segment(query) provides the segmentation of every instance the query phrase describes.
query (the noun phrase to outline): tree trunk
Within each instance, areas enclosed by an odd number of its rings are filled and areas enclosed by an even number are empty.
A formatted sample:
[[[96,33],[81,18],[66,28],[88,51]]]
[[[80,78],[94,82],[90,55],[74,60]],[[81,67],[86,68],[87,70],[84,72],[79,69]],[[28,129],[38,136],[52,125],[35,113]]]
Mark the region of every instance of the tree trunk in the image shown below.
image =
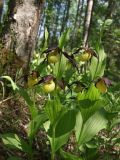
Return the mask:
[[[74,27],[76,27],[76,25],[78,21],[78,19],[80,7],[81,0],[78,1],[78,2],[76,15]]]
[[[0,21],[1,19],[3,6],[3,0],[0,0]]]
[[[16,70],[16,67],[22,67],[25,72],[28,72],[29,68],[29,64],[31,60],[35,47],[39,26],[40,17],[40,13],[42,5],[41,1],[39,0],[39,2],[34,0],[9,0],[8,5],[8,10],[6,14],[7,19],[4,19],[4,25],[2,25],[1,39],[2,47],[2,51],[4,52],[0,52],[0,57],[2,57],[1,62],[6,53],[8,58],[9,56],[9,60],[5,62],[6,63],[2,65],[7,65],[7,69],[8,67],[8,63],[9,61],[9,65],[13,66],[14,70]]]
[[[66,0],[65,7],[63,13],[62,24],[61,25],[60,36],[62,34],[64,26],[65,26],[65,19],[67,7],[67,2]]]
[[[82,0],[81,5],[81,7],[79,13],[79,21],[78,28],[82,27],[81,26],[81,24],[83,16],[82,17],[84,5],[84,0]]]
[[[73,29],[72,39],[71,48],[75,47],[74,46],[73,40],[74,42],[75,38],[77,42],[78,27],[78,23],[79,21],[78,20],[80,15],[79,14],[80,10],[81,0],[78,1],[78,2],[76,14],[74,25],[74,31]],[[75,43],[75,45],[76,45],[76,44]]]
[[[59,17],[61,9],[61,4],[59,3],[57,7],[57,11],[55,19],[55,27],[52,29],[54,29],[53,32],[52,42],[51,40],[52,44],[56,45],[57,43],[57,30],[59,21]]]
[[[107,11],[106,14],[105,19],[112,18],[112,15],[115,9],[116,4],[116,0],[109,0],[108,3]]]
[[[84,26],[83,39],[83,46],[87,46],[88,44],[88,40],[90,25],[92,12],[93,4],[93,0],[88,0],[87,3],[87,8],[85,18]]]
[[[63,33],[66,28],[69,16],[69,14],[71,2],[72,1],[68,0],[66,5],[68,6],[64,9],[66,9],[66,14],[62,23],[61,31],[60,34],[62,34],[62,31]]]

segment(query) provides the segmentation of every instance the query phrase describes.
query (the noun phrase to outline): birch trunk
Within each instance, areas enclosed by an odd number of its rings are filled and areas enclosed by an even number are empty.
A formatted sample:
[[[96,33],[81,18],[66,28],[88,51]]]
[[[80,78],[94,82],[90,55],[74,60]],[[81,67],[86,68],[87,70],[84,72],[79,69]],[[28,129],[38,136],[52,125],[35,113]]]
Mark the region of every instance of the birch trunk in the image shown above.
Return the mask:
[[[83,38],[83,45],[84,47],[88,45],[87,42],[88,44],[88,40],[90,25],[92,12],[93,4],[93,0],[88,0],[87,4],[87,8],[85,18],[84,27],[84,31],[83,35],[84,33]]]
[[[18,67],[22,67],[25,72],[28,72],[29,68],[28,66],[33,55],[33,52],[35,48],[36,40],[38,32],[39,26],[40,17],[41,13],[42,3],[38,3],[37,0],[9,0],[8,3],[8,9],[6,15],[7,17],[8,18],[3,21],[4,25],[2,24],[3,27],[2,28],[1,36],[2,50],[4,52],[0,52],[1,60],[2,61],[5,56],[6,53],[8,55],[6,56],[12,59],[8,61],[10,62],[9,63],[14,70]],[[7,69],[8,67],[8,62],[6,61],[4,65],[7,65]]]
[[[3,6],[3,0],[0,0],[0,20],[1,18]]]

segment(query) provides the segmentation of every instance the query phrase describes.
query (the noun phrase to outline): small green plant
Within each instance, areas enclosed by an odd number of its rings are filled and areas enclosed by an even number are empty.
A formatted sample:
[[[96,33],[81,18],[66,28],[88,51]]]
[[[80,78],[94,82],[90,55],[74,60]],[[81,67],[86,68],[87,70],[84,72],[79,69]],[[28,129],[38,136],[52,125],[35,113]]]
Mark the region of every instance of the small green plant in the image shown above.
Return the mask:
[[[33,79],[32,74],[28,77],[27,85],[28,89],[23,89],[15,84],[10,77],[6,76],[2,76],[0,80],[4,81],[4,79],[10,80],[13,90],[21,95],[24,99],[28,105],[31,117],[27,130],[27,134],[28,142],[21,138],[15,134],[5,134],[1,135],[3,142],[8,148],[13,149],[18,149],[24,152],[28,155],[29,160],[34,158],[33,142],[37,134],[41,127],[45,129],[51,148],[51,160],[55,160],[58,153],[62,159],[77,160],[90,159],[89,157],[95,158],[97,154],[96,149],[96,145],[90,144],[97,133],[103,129],[107,128],[109,120],[107,116],[109,111],[105,110],[106,102],[105,96],[108,86],[110,85],[110,81],[104,77],[105,65],[105,60],[106,56],[104,50],[100,45],[96,45],[95,52],[93,49],[81,47],[72,53],[65,52],[64,46],[67,39],[68,39],[69,31],[64,33],[59,40],[58,46],[54,48],[47,49],[47,43],[48,33],[46,30],[46,40],[42,52],[39,56],[35,57],[37,59],[34,64],[31,65],[34,70],[40,74]],[[67,142],[70,137],[74,132],[76,144],[74,151],[77,154],[75,155],[65,152],[63,147]],[[37,94],[44,95],[46,98],[45,103],[42,109],[43,110],[39,110],[35,103],[35,95]],[[84,72],[80,72],[80,67],[82,63],[86,64],[86,61],[89,61],[88,67]],[[31,98],[30,90],[33,93]],[[80,89],[76,89],[77,86]],[[92,153],[89,152],[92,150]]]

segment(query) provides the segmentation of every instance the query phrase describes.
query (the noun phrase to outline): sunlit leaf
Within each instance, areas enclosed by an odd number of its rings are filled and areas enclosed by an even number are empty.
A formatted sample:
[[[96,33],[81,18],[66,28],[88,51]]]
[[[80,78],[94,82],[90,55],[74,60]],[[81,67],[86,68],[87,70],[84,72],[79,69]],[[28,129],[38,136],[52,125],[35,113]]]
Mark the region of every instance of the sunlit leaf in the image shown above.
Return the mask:
[[[7,76],[1,76],[1,78],[5,79],[11,82],[11,83],[13,90],[17,90],[18,88],[16,84],[12,79],[11,77]]]
[[[29,108],[31,115],[32,118],[36,117],[38,113],[37,107],[35,106],[33,101],[31,100],[29,95],[28,95],[27,91],[21,88],[18,89],[19,94],[23,97],[27,104]]]
[[[101,108],[103,108],[105,104],[106,103],[102,100],[98,100],[96,101],[92,101],[92,103],[93,105],[90,104],[86,106],[89,106],[85,108],[86,107],[82,108],[84,107],[81,108],[81,112],[83,119],[84,122],[88,120],[89,118],[90,117],[97,111]],[[90,107],[90,105],[91,105],[91,106]]]
[[[52,124],[55,122],[56,124],[56,121],[62,108],[62,106],[58,97],[57,96],[55,100],[48,100],[45,106],[45,112],[46,112],[48,116],[50,121],[51,121],[51,125]]]
[[[82,100],[84,100],[95,101],[100,99],[100,93],[97,88],[96,88],[94,84],[91,84],[90,89],[89,87],[88,91],[84,91],[81,93],[82,92],[78,93],[78,96],[77,97],[79,101]],[[91,103],[92,103],[92,102],[91,101]]]
[[[98,56],[100,58],[96,59],[95,57],[92,58],[90,68],[89,67],[91,79],[93,80],[99,77],[102,77],[103,76],[106,64],[106,55],[103,48],[101,48],[97,50]]]
[[[32,150],[30,146],[28,146],[30,145],[26,143],[23,139],[19,138],[16,134],[9,133],[7,134],[3,134],[2,136],[2,140],[3,142],[8,148],[13,149],[17,149],[25,152],[31,154]]]
[[[112,24],[113,20],[111,19],[106,19],[105,23],[104,21],[104,26],[108,26]]]
[[[62,147],[60,146],[64,146],[62,145],[66,144],[67,140],[68,141],[70,133],[66,133],[68,134],[65,134],[59,137],[55,138],[54,139],[54,144],[51,142],[53,142],[53,138],[49,136],[48,137],[50,141],[52,150],[54,153],[59,149]]]
[[[32,120],[30,122],[28,125],[28,130],[27,128],[28,132],[28,137],[32,140],[35,136],[39,130],[41,126],[48,118],[46,114],[44,113],[42,113],[37,116]]]
[[[66,143],[68,139],[70,134],[74,128],[75,127],[76,119],[76,111],[74,110],[68,110],[70,111],[66,111],[64,114],[64,111],[61,117],[60,115],[60,117],[56,122],[55,126],[53,126],[51,125],[49,130],[48,133],[48,137],[50,141],[53,153],[54,152],[56,152],[60,147]]]
[[[65,72],[66,64],[66,59],[64,55],[61,55],[60,61],[54,65],[53,70],[53,75],[57,78],[59,79],[62,78]]]
[[[60,152],[60,153],[62,157],[63,158],[65,159],[63,160],[84,160],[84,159],[76,156],[70,153],[66,152],[61,149]]]
[[[74,110],[70,110],[68,111],[64,114],[63,115],[57,123],[55,130],[55,137],[59,137],[67,133],[69,133],[74,129],[76,121],[76,111]],[[66,125],[63,125],[64,124]]]
[[[97,112],[86,121],[84,125],[83,123],[83,127],[79,138],[78,144],[81,145],[89,141],[101,130],[105,128],[106,128],[107,123],[107,119],[105,117],[103,112],[101,111],[99,111]],[[76,129],[77,131],[77,128]]]
[[[111,127],[111,128],[118,124],[120,124],[120,118],[113,120]]]
[[[76,116],[76,122],[75,129],[75,133],[77,141],[79,141],[79,138],[81,133],[83,122],[82,116],[80,111],[79,111]]]
[[[49,34],[47,28],[45,30],[45,39],[47,42]]]
[[[59,48],[63,49],[62,48],[66,45],[67,40],[68,42],[70,30],[68,28],[68,30],[64,32],[61,36],[59,40],[59,46],[58,44]]]

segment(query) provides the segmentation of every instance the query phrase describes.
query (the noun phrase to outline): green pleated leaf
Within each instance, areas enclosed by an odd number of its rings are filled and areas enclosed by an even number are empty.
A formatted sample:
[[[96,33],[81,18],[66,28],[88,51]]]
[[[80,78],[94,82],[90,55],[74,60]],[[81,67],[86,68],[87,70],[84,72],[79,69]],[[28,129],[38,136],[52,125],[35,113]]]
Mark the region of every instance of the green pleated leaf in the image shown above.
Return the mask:
[[[83,122],[82,116],[80,111],[79,111],[76,116],[76,122],[75,129],[75,133],[77,141],[79,141],[79,138],[81,133]]]
[[[52,138],[48,136],[48,137],[50,141],[52,150],[54,153],[59,149],[62,147],[60,146],[64,146],[62,145],[66,144],[67,140],[68,141],[70,133],[66,133],[68,134],[65,134],[59,137],[55,138],[54,139],[54,145],[52,145],[53,138],[52,140]]]
[[[87,100],[88,99],[94,101],[100,99],[100,93],[93,83],[92,83],[85,96]]]
[[[48,130],[48,135],[51,145],[53,153],[54,152],[56,152],[60,147],[66,143],[68,139],[70,134],[74,128],[75,127],[76,119],[76,111],[74,110],[68,110],[70,111],[63,112],[61,116],[56,120],[56,124],[55,125],[51,125],[49,131]],[[53,129],[54,131],[54,136],[53,133]]]
[[[61,58],[59,66],[58,70],[59,69],[58,71],[57,78],[60,78],[58,79],[62,78],[64,73],[65,73],[66,63],[66,57],[65,59],[64,55],[62,55]]]
[[[63,49],[62,48],[66,45],[67,40],[68,42],[70,30],[69,29],[65,31],[61,36],[59,40],[59,46],[58,44],[59,48]]]
[[[120,124],[120,118],[113,120],[112,125],[111,123],[111,128],[112,128],[116,125]]]
[[[41,126],[48,118],[46,114],[44,113],[42,113],[37,116],[32,120],[30,122],[28,125],[28,132],[27,133],[30,140],[32,141],[35,136],[38,132]]]
[[[97,50],[98,56],[99,58],[98,59],[94,57],[92,58],[90,68],[89,67],[90,71],[90,75],[92,80],[96,79],[98,77],[102,77],[104,74],[104,72],[106,64],[106,55],[103,48],[101,46],[101,48]]]
[[[1,78],[8,80],[10,83],[11,81],[11,85],[13,89],[13,90],[17,90],[18,88],[16,84],[12,79],[11,77],[7,76],[1,76]]]
[[[36,106],[35,106],[33,101],[31,100],[29,95],[28,95],[27,91],[21,88],[18,89],[19,94],[23,97],[27,104],[29,108],[31,115],[32,119],[37,116],[38,112],[38,110]]]
[[[47,28],[45,30],[45,39],[47,42],[49,34]]]
[[[60,153],[62,157],[63,158],[65,159],[63,160],[83,160],[83,158],[78,157],[70,153],[66,152],[61,149],[60,152]]]
[[[85,124],[83,126],[82,131],[79,138],[78,144],[81,145],[89,141],[101,130],[105,128],[106,128],[107,123],[107,119],[105,117],[103,112],[101,111],[99,111],[97,112],[87,120]]]
[[[101,108],[103,108],[105,103],[104,102],[103,100],[99,100],[97,101],[93,101],[93,105],[91,107],[81,108],[81,112],[83,119],[84,123],[85,122],[97,111]]]
[[[57,123],[55,130],[55,137],[59,137],[65,134],[69,133],[74,129],[76,121],[76,111],[74,110],[70,110],[68,111],[64,114],[63,115],[59,120]]]
[[[48,100],[45,106],[45,111],[47,114],[51,123],[51,124],[56,123],[56,121],[59,115],[62,108],[62,106],[58,97],[57,96],[55,100]]]
[[[78,104],[79,104],[78,106],[81,112],[82,116],[84,122],[97,111],[101,108],[104,107],[105,103],[101,98],[100,100],[100,93],[97,88],[96,88],[94,84],[91,84],[90,88],[88,90],[78,94],[78,102],[79,100]]]
[[[106,19],[104,23],[104,26],[102,27],[107,27],[112,24],[113,20],[111,19]]]
[[[79,101],[82,100],[89,100],[88,104],[93,102],[89,102],[91,101],[95,101],[100,99],[100,93],[93,83],[92,83],[89,89],[87,90],[89,91],[84,91],[81,93],[82,92],[78,93],[77,99],[78,98]],[[82,101],[82,102],[83,102],[84,101]],[[92,105],[92,104],[91,103],[91,105]],[[85,107],[86,109],[86,106]]]
[[[32,150],[30,146],[28,145],[30,144],[28,144],[22,139],[18,137],[18,135],[10,133],[6,134],[3,134],[2,136],[2,140],[3,142],[8,148],[13,149],[17,149],[23,151],[23,152],[31,154]]]
[[[47,73],[46,69],[48,65],[49,64],[45,61],[42,61],[36,68],[36,70],[40,73],[41,77],[46,75]]]

